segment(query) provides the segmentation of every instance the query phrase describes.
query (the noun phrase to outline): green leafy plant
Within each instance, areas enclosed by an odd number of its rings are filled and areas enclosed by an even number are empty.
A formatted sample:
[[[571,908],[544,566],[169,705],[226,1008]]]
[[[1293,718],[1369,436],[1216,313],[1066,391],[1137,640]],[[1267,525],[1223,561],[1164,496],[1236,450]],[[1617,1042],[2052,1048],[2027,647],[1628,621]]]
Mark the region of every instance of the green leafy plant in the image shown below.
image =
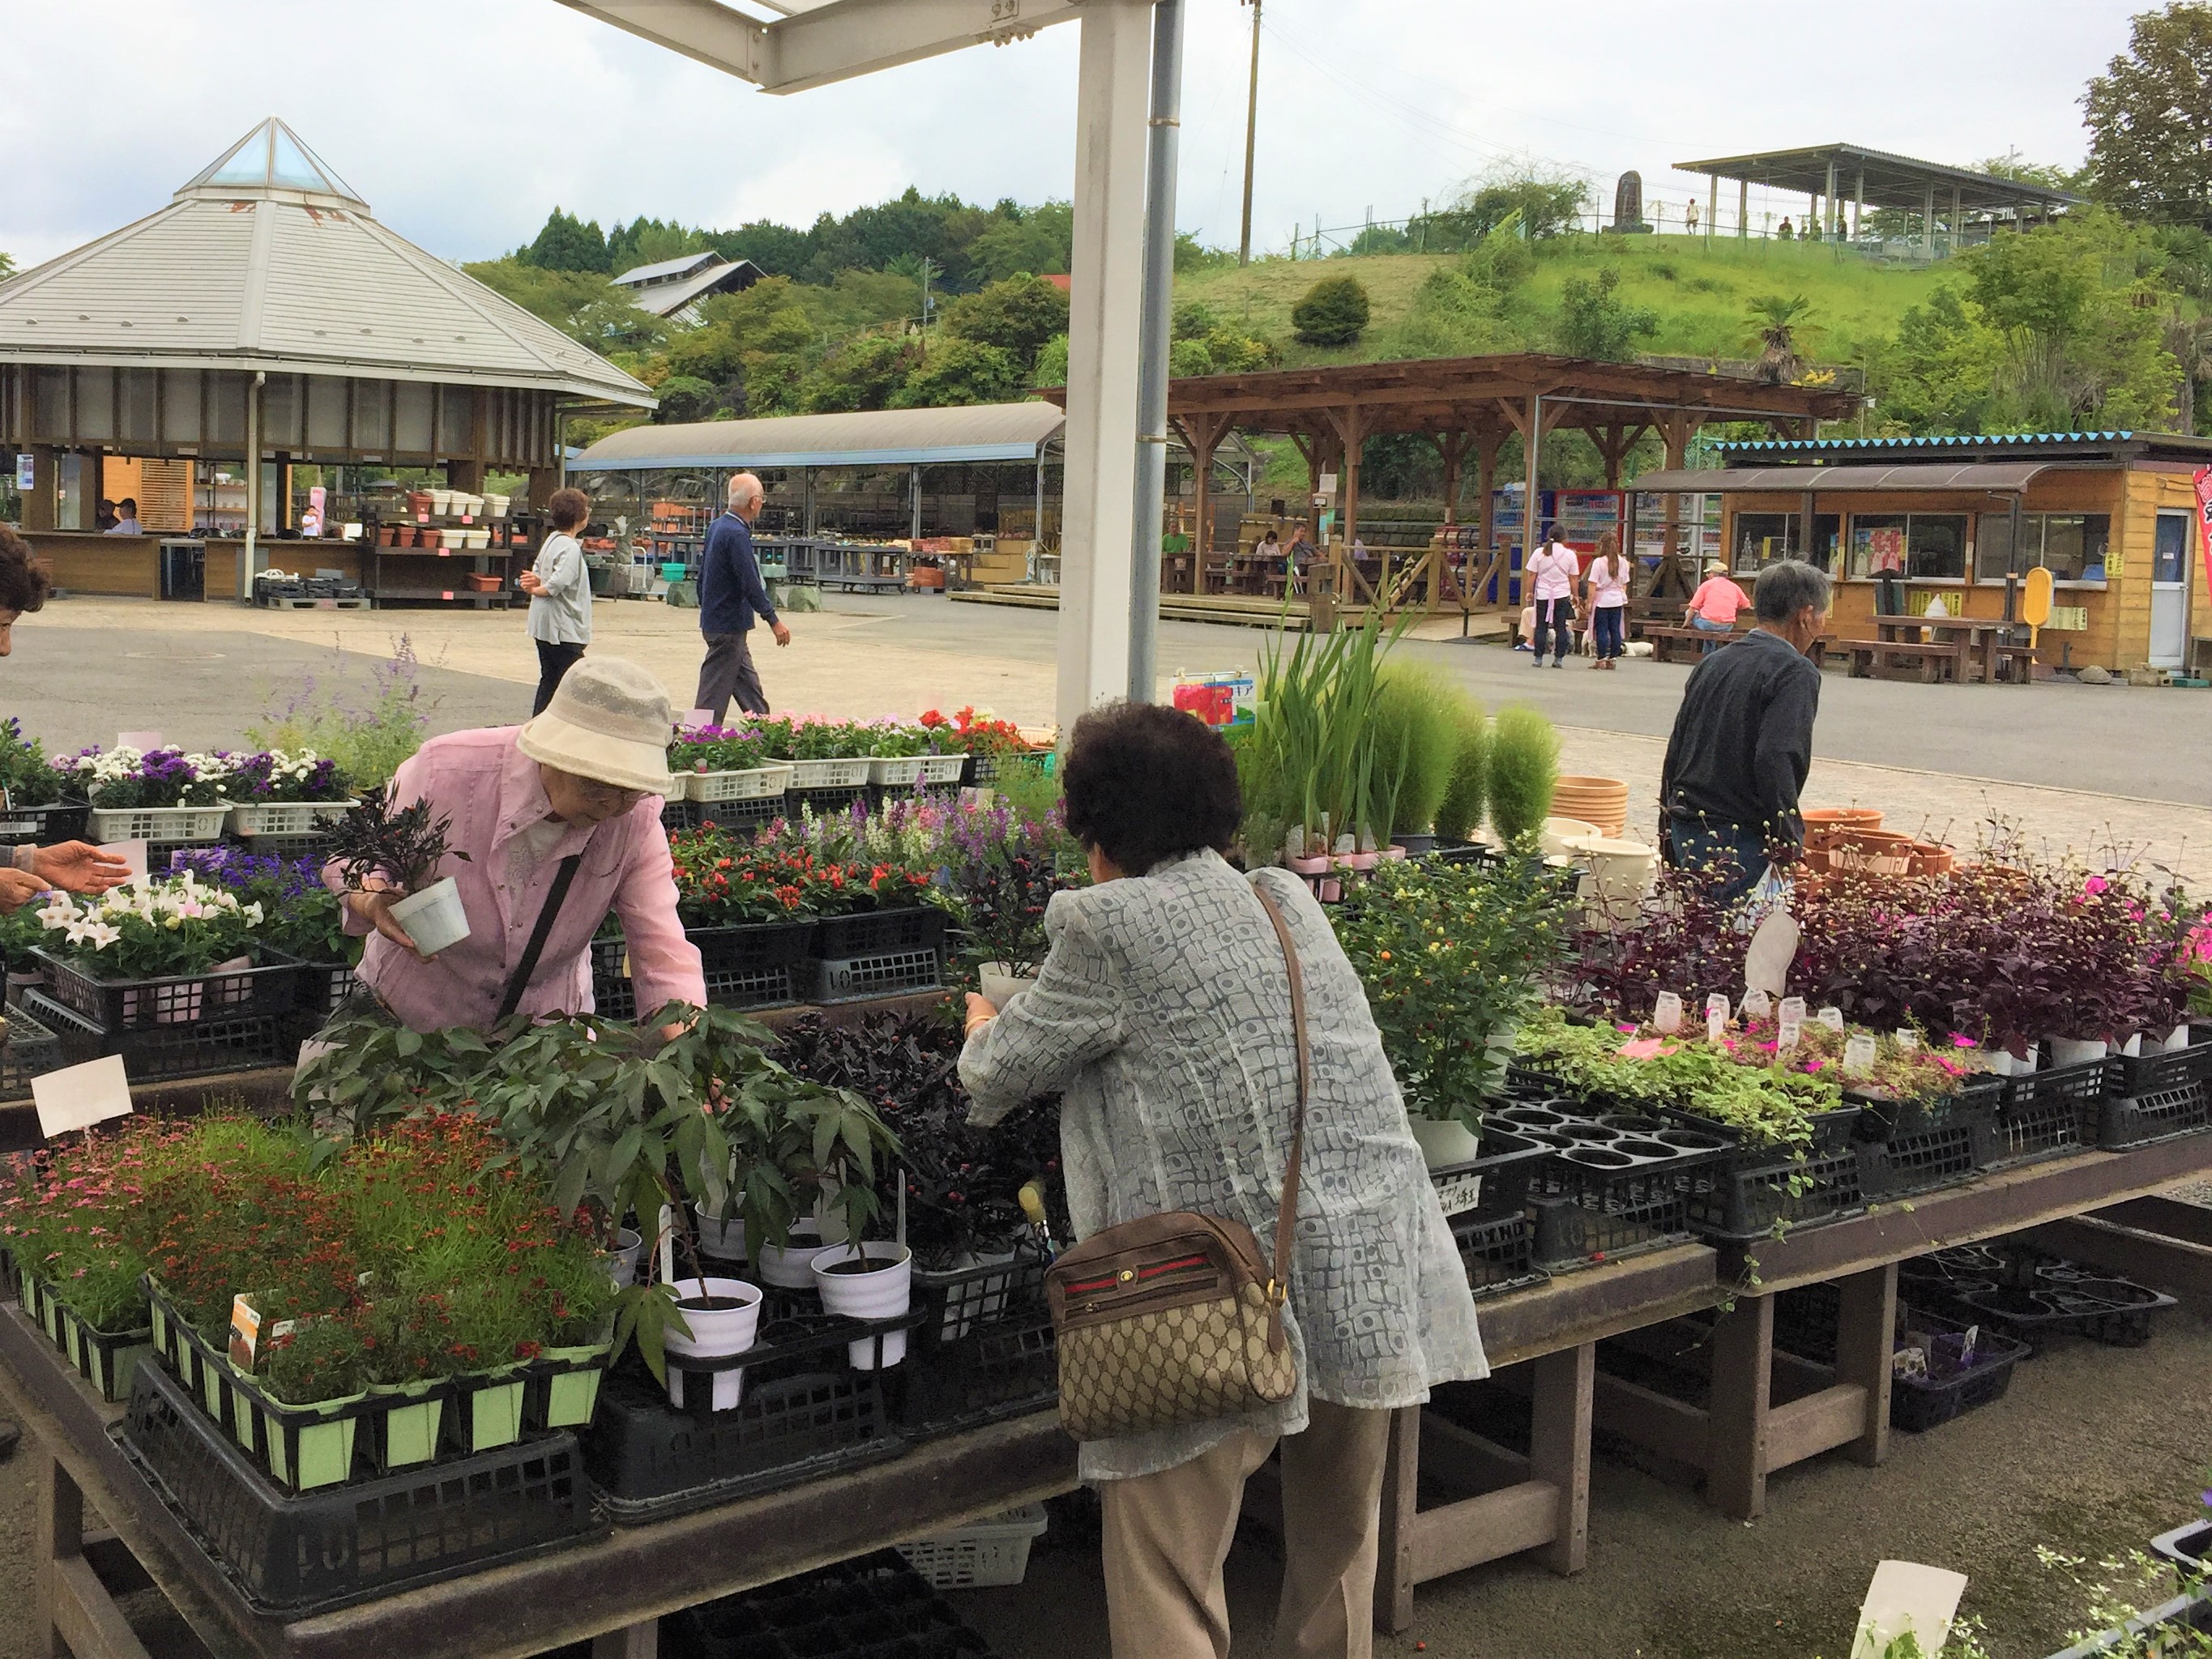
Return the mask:
[[[1471,700],[1448,674],[1432,664],[1392,659],[1386,661],[1379,672],[1370,723],[1381,778],[1378,790],[1385,804],[1376,837],[1431,831],[1450,782],[1458,750],[1458,733]]]
[[[5,789],[9,804],[16,808],[41,806],[56,803],[62,798],[64,781],[61,775],[48,761],[40,740],[24,738],[20,721],[12,715],[0,720],[0,789]]]
[[[1486,779],[1491,820],[1502,842],[1517,848],[1531,848],[1550,809],[1559,773],[1559,738],[1550,720],[1532,707],[1516,703],[1499,710],[1490,743]]]
[[[1291,310],[1293,333],[1304,344],[1334,346],[1353,343],[1367,327],[1370,315],[1370,302],[1365,289],[1352,276],[1328,277],[1316,283]]]
[[[402,635],[394,642],[392,657],[374,666],[367,697],[356,699],[351,659],[343,651],[335,653],[330,685],[311,677],[298,683],[286,702],[245,732],[248,740],[267,750],[310,751],[328,757],[361,788],[386,783],[399,766],[420,748],[434,700],[426,696],[421,680],[421,666],[408,636]]]
[[[1411,1109],[1425,1117],[1477,1124],[1482,1103],[1501,1077],[1505,1057],[1498,1040],[1510,1036],[1532,1005],[1537,986],[1559,963],[1568,933],[1568,920],[1546,870],[1534,860],[1515,860],[1498,868],[1405,862],[1385,863],[1330,912],[1339,939],[1360,978],[1394,1073]]]
[[[1249,856],[1265,861],[1286,847],[1295,854],[1320,854],[1346,844],[1374,846],[1384,810],[1374,719],[1379,672],[1385,653],[1406,632],[1407,619],[1385,632],[1379,608],[1375,608],[1360,628],[1320,635],[1303,631],[1286,647],[1279,633],[1265,647],[1256,691],[1254,727],[1237,744],[1240,778],[1245,794],[1244,844]]]
[[[1482,710],[1471,696],[1462,693],[1464,700],[1455,736],[1451,770],[1434,817],[1437,836],[1451,842],[1467,842],[1483,819],[1486,798],[1490,727]]]

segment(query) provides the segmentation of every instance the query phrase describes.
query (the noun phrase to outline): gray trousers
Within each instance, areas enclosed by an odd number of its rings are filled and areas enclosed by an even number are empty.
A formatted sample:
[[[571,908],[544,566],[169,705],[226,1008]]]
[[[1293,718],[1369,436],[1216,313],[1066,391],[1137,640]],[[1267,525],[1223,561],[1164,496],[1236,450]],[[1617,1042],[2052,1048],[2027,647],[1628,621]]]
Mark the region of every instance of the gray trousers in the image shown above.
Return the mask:
[[[750,653],[748,632],[706,635],[708,647],[692,707],[708,711],[718,725],[724,718],[726,708],[733,697],[741,710],[761,716],[769,714],[769,705]]]

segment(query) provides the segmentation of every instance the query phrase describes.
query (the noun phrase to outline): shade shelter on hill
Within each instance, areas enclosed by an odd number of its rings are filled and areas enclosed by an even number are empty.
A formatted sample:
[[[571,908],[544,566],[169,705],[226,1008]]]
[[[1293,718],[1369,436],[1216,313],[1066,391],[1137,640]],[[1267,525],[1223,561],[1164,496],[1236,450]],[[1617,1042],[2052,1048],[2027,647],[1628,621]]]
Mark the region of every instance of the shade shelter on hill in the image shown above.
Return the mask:
[[[249,593],[252,570],[270,562],[268,539],[297,529],[286,468],[301,462],[341,470],[326,516],[334,528],[380,498],[360,469],[434,469],[455,489],[482,494],[486,471],[527,473],[535,499],[558,485],[562,412],[580,406],[652,407],[650,390],[580,343],[377,222],[363,199],[279,120],[267,120],[186,183],[162,209],[0,285],[0,443],[31,458],[21,523],[64,586],[90,592],[158,592],[155,532],[204,539],[208,591]],[[96,503],[137,495],[146,538],[97,537]],[[354,550],[337,544],[284,550],[283,564],[361,571]],[[450,563],[424,578],[386,577],[416,598],[456,586]]]

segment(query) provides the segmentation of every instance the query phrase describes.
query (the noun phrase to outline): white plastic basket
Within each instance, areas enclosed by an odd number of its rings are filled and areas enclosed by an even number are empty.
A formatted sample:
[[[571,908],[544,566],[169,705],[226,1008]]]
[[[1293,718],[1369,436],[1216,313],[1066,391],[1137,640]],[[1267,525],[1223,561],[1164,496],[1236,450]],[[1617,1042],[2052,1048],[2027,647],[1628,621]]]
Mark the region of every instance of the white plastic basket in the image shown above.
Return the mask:
[[[167,843],[213,841],[222,836],[226,818],[232,809],[228,802],[210,805],[117,809],[92,808],[89,813],[89,834],[97,843],[108,843],[132,841]]]
[[[914,1570],[935,1589],[1016,1586],[1023,1582],[1032,1543],[1048,1529],[1047,1515],[1043,1504],[1033,1503],[978,1522],[955,1532],[896,1547]]]
[[[848,787],[866,785],[870,781],[872,768],[879,763],[866,757],[842,759],[798,760],[789,763],[793,771],[789,787],[794,789]]]
[[[872,758],[870,781],[880,786],[908,788],[923,784],[958,783],[964,769],[965,755],[957,754]]]
[[[335,802],[269,803],[233,807],[228,815],[231,833],[246,838],[261,835],[292,836],[316,833],[326,823],[335,821],[359,804],[355,800]]]
[[[686,781],[689,799],[703,803],[757,799],[780,795],[791,787],[794,767],[787,763],[758,768],[681,774]]]

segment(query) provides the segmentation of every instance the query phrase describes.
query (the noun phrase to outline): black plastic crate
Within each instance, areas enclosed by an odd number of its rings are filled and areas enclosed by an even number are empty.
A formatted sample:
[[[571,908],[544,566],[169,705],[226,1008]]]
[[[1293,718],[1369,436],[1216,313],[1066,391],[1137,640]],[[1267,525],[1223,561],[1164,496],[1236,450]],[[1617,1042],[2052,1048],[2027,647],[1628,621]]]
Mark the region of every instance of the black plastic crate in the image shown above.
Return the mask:
[[[2063,1103],[2070,1104],[2079,1120],[2084,1141],[2094,1145],[2101,1103],[2110,1095],[2114,1075],[2113,1065],[2108,1058],[2017,1075],[2007,1079],[2000,1109],[2001,1118],[2014,1121],[2054,1116]]]
[[[802,969],[817,924],[786,922],[687,930],[687,935],[700,951],[708,1004],[738,1008],[776,1006],[798,1001],[809,988],[808,976]]]
[[[785,802],[782,795],[746,799],[684,803],[695,814],[692,827],[714,827],[741,836],[763,829],[785,816]]]
[[[2044,1090],[2019,1086],[2032,1080],[2011,1078],[2004,1080],[1992,1126],[1990,1169],[2076,1153],[2085,1146],[2085,1128],[2093,1140],[2096,1130],[2094,1117],[2086,1123],[2082,1103],[2063,1087]]]
[[[65,1063],[75,1064],[113,1054],[121,1054],[133,1082],[171,1079],[292,1063],[296,1060],[300,1039],[289,1012],[233,1015],[198,1023],[110,1033],[40,992],[25,992],[21,1006],[59,1036]]]
[[[0,810],[0,844],[27,843],[45,846],[85,838],[88,820],[88,805],[81,801],[65,801],[40,806],[11,806]]]
[[[1546,1282],[1551,1277],[1548,1270],[1535,1264],[1536,1223],[1518,1209],[1503,1214],[1480,1211],[1451,1218],[1451,1231],[1473,1293],[1478,1299]]]
[[[1847,1109],[1814,1115],[1812,1138],[1801,1157],[1787,1147],[1735,1146],[1692,1174],[1689,1201],[1689,1224],[1700,1237],[1747,1243],[1771,1234],[1778,1222],[1796,1226],[1836,1219],[1864,1209],[1863,1148],[1855,1139],[1858,1111]],[[1690,1115],[1669,1111],[1664,1115],[1682,1121],[1693,1121]]]
[[[2130,1097],[2115,1096],[2106,1098],[2096,1109],[2095,1145],[2104,1150],[2134,1148],[2212,1127],[2212,1085],[2194,1081]]]
[[[661,815],[664,830],[672,835],[696,830],[702,822],[702,804],[684,800],[664,800]]]
[[[278,857],[287,860],[306,860],[326,862],[331,844],[331,834],[327,830],[229,836],[229,842],[258,855]]]
[[[814,937],[810,954],[820,959],[853,958],[883,952],[943,948],[948,921],[946,913],[933,905],[870,911],[820,919],[814,925]]]
[[[843,959],[823,959],[810,963],[811,1000],[817,1003],[830,1004],[904,994],[940,988],[944,979],[941,950],[927,947],[883,952]]]
[[[807,811],[818,817],[846,813],[857,805],[872,811],[878,801],[878,792],[870,784],[787,790],[782,799],[782,815],[794,820]]]
[[[1890,1418],[1892,1427],[1911,1432],[1923,1432],[2002,1397],[2008,1390],[2016,1363],[2032,1353],[2028,1346],[1984,1328],[1976,1328],[1970,1362],[1965,1364],[1964,1333],[1954,1321],[1901,1307],[1899,1311],[1899,1346],[1922,1346],[1930,1370],[1928,1376],[1894,1375],[1892,1381]]]
[[[2003,1094],[2002,1079],[1993,1078],[1969,1085],[1950,1100],[1899,1106],[1887,1103],[1863,1103],[1857,1133],[1860,1146],[1862,1190],[1869,1199],[1901,1196],[1961,1183],[1998,1162],[1996,1115]]]
[[[594,1008],[597,1014],[611,1019],[629,1020],[636,1018],[635,990],[628,972],[626,939],[618,936],[593,938],[589,947]]]
[[[56,1033],[21,1008],[9,1010],[4,1040],[0,1040],[0,1099],[19,1099],[30,1095],[32,1079],[62,1066],[65,1063],[61,1040]]]
[[[684,1372],[686,1407],[671,1406],[664,1387],[635,1358],[609,1374],[583,1442],[584,1465],[608,1514],[619,1523],[641,1523],[805,1482],[844,1469],[897,1455],[906,1448],[889,1406],[886,1369],[855,1370],[848,1364],[848,1347],[857,1337],[920,1322],[911,1312],[903,1321],[871,1323],[825,1317],[764,1321],[754,1347],[732,1359],[710,1361],[666,1355],[666,1364]],[[711,1411],[714,1375],[741,1367],[744,1372],[740,1405],[726,1412]]]
[[[1475,1158],[1459,1164],[1432,1167],[1428,1173],[1451,1220],[1477,1214],[1487,1217],[1524,1212],[1534,1163],[1552,1149],[1547,1144],[1504,1127],[1494,1117],[1485,1121],[1480,1132],[1480,1151]]]
[[[1056,1350],[1044,1285],[1045,1263],[1033,1257],[943,1273],[914,1273],[914,1303],[923,1316],[910,1336],[906,1362],[889,1372],[900,1431],[910,1440],[927,1439],[1053,1407],[1057,1398]]]
[[[292,1011],[298,986],[297,963],[257,946],[258,964],[242,970],[133,981],[96,980],[69,961],[40,948],[33,951],[46,973],[47,995],[107,1034],[182,1027],[258,1015],[283,1015]]]
[[[295,1001],[295,1012],[313,1017],[318,1025],[337,1009],[361,988],[354,964],[311,962],[269,948],[264,952],[271,962],[295,964],[298,974]]]
[[[179,1383],[157,1363],[137,1367],[128,1414],[113,1433],[150,1486],[252,1607],[295,1618],[448,1579],[493,1565],[560,1548],[604,1530],[592,1512],[575,1438],[562,1431],[458,1462],[297,1497],[283,1494],[226,1437],[221,1427],[185,1398]]]
[[[991,1659],[988,1646],[896,1551],[884,1551],[669,1614],[661,1621],[661,1639],[671,1659]]]
[[[2194,1084],[2212,1085],[2212,1042],[2197,1038],[2193,1029],[2191,1045],[2175,1051],[2154,1053],[2137,1056],[2115,1055],[2111,1061],[2114,1079],[2114,1093],[2124,1097],[2137,1097]]]

